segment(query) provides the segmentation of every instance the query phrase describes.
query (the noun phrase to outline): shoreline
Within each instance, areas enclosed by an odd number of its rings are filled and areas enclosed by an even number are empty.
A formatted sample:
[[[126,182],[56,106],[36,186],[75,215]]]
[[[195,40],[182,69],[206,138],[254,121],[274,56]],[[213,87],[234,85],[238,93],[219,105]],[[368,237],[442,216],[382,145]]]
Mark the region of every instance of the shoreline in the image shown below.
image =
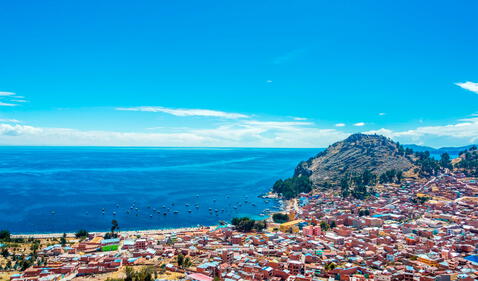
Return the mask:
[[[201,226],[183,227],[173,228],[155,229],[133,230],[118,231],[117,233],[120,234],[132,235],[139,234],[145,234],[149,235],[156,234],[166,234],[180,232],[194,231],[202,229],[210,229],[218,225],[212,225],[210,226]],[[38,239],[57,238],[61,238],[65,233],[67,238],[75,238],[75,232],[66,232],[64,233],[44,233],[22,234],[11,234],[11,238],[33,238]],[[95,234],[104,235],[110,231],[93,231],[89,234]]]

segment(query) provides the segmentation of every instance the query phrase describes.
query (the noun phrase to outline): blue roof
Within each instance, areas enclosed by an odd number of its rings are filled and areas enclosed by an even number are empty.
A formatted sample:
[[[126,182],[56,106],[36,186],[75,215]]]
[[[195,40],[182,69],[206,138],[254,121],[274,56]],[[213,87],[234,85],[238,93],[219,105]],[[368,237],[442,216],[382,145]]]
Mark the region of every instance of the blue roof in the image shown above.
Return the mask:
[[[121,240],[118,238],[113,238],[111,239],[105,239],[101,241],[101,244],[108,244],[113,243],[117,243]]]
[[[468,256],[463,259],[465,259],[474,263],[478,263],[478,255],[470,255],[472,256]]]

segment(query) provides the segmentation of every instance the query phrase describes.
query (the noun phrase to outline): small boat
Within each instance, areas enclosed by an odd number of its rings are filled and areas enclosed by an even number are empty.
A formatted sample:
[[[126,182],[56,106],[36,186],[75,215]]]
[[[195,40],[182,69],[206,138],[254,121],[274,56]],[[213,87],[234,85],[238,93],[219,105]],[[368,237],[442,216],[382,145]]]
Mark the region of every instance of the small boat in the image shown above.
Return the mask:
[[[174,214],[178,214],[180,212],[178,211],[174,211]]]
[[[193,212],[191,211],[193,210],[188,210],[189,213]]]
[[[168,214],[166,212],[162,214],[165,216]]]
[[[116,212],[113,212],[113,216],[117,215],[116,214]]]

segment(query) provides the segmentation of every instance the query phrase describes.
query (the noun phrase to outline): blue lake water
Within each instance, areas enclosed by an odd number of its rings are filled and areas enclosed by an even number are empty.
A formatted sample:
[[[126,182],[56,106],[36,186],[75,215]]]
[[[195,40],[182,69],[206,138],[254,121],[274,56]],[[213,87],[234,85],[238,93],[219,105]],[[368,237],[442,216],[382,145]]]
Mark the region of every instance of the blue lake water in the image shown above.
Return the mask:
[[[112,219],[118,220],[121,230],[165,228],[215,224],[220,220],[229,220],[235,216],[256,216],[265,210],[277,208],[278,203],[272,200],[268,202],[257,196],[268,191],[276,179],[291,176],[297,163],[318,153],[323,149],[275,149],[153,148],[45,147],[0,147],[0,229],[7,229],[14,233],[70,232],[85,229],[92,231],[108,230]]]

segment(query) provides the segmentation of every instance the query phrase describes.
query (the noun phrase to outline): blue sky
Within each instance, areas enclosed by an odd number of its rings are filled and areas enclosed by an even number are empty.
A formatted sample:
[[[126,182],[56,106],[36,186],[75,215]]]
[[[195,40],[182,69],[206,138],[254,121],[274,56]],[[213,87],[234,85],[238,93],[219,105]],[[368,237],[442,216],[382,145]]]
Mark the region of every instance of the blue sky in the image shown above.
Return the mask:
[[[478,19],[478,2],[474,1],[313,1],[128,1],[10,1],[3,3],[0,12],[0,145],[89,145],[323,147],[354,132],[381,133],[401,142],[435,146],[464,145],[478,142]]]

